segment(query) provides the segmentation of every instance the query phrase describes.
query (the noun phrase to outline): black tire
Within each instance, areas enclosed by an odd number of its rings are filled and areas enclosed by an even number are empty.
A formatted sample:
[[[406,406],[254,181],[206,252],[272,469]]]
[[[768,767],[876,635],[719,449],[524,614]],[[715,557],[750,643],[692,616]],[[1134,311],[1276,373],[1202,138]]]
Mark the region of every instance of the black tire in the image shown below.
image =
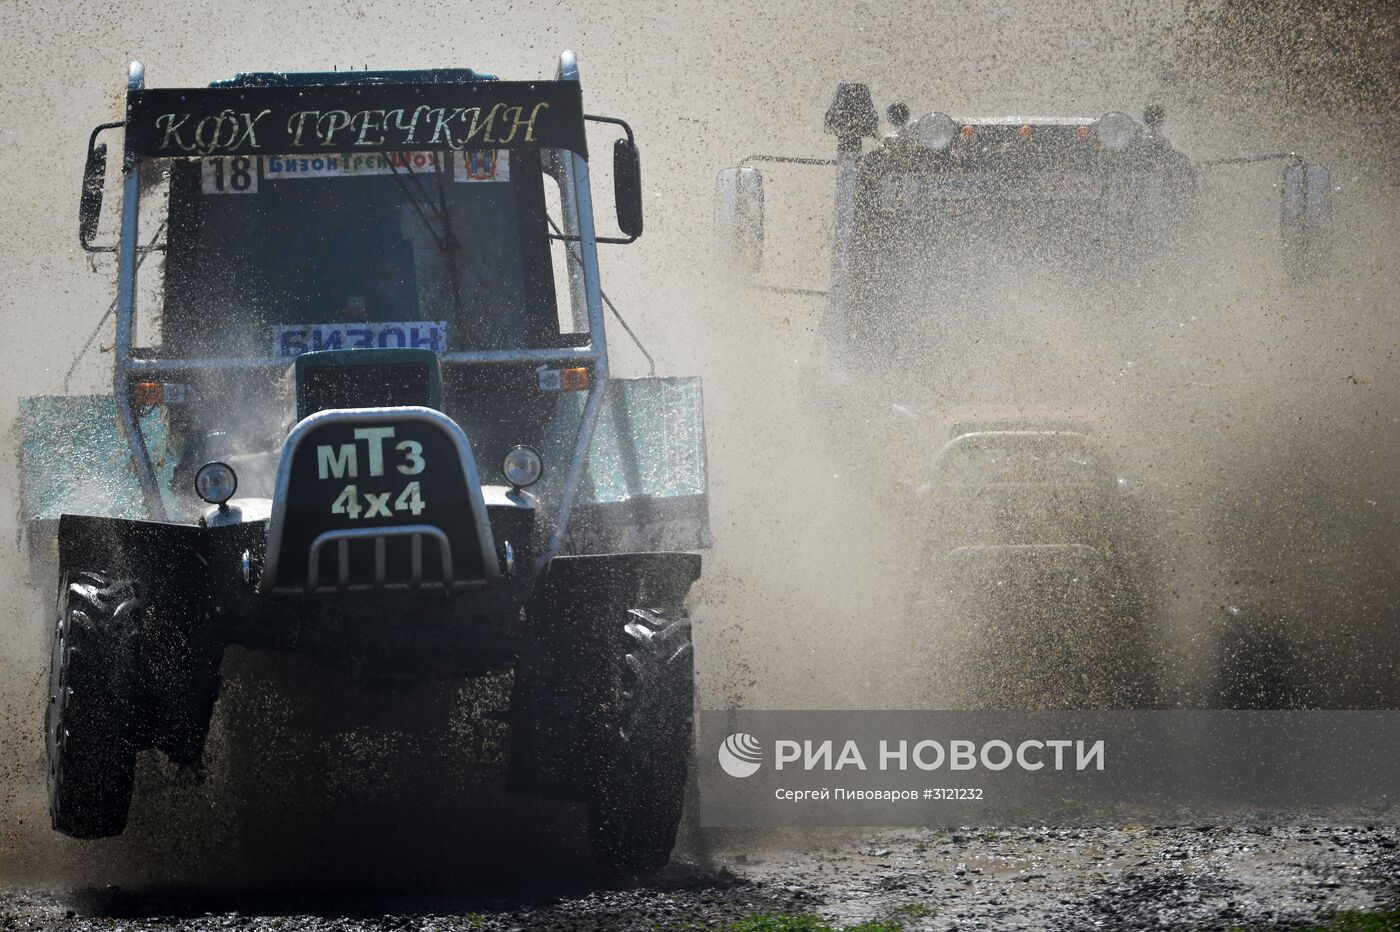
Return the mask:
[[[685,795],[693,735],[694,672],[691,624],[685,613],[633,609],[627,613],[608,674],[612,685],[602,696],[598,730],[589,752],[588,809],[590,837],[596,857],[605,864],[635,871],[665,866],[675,843]]]
[[[66,573],[60,588],[57,624],[53,641],[46,722],[50,809],[53,829],[76,838],[99,838],[120,834],[125,828],[134,779],[136,747],[133,731],[133,661],[145,608],[131,581],[91,572]]]

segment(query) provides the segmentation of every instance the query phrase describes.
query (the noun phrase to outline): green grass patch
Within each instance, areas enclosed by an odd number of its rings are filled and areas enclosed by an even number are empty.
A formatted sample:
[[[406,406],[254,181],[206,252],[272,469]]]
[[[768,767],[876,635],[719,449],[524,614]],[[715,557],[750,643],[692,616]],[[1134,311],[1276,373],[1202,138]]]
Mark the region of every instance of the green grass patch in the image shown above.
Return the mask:
[[[1390,908],[1377,911],[1348,911],[1340,913],[1320,923],[1296,927],[1294,932],[1400,932],[1400,908]],[[1229,932],[1251,932],[1248,926],[1231,926]]]
[[[936,910],[926,904],[918,902],[910,902],[893,908],[890,912],[891,918],[898,920],[915,920],[931,918],[936,915]]]
[[[1349,911],[1341,913],[1322,924],[1304,927],[1298,932],[1400,932],[1400,909],[1387,909],[1379,911]]]

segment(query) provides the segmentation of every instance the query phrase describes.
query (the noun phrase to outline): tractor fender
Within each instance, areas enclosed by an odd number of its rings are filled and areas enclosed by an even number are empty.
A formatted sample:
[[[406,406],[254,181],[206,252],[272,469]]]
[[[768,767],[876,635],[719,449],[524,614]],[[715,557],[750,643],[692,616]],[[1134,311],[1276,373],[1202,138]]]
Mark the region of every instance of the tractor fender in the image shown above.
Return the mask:
[[[682,604],[693,583],[700,577],[701,554],[688,552],[647,552],[642,553],[557,556],[550,560],[537,584],[535,601],[538,613],[549,615],[565,606],[620,605],[626,607],[670,607]]]
[[[60,567],[69,568],[99,568],[107,572],[118,570],[164,592],[213,595],[217,590],[242,584],[240,555],[247,550],[260,561],[264,544],[266,522],[255,522],[217,527],[122,518],[64,514],[58,521],[58,551]]]
[[[206,529],[195,526],[124,518],[63,514],[58,521],[58,542],[60,565],[67,567],[101,566],[105,571],[119,565],[125,573],[143,576],[177,571],[197,560],[196,554],[203,549]]]

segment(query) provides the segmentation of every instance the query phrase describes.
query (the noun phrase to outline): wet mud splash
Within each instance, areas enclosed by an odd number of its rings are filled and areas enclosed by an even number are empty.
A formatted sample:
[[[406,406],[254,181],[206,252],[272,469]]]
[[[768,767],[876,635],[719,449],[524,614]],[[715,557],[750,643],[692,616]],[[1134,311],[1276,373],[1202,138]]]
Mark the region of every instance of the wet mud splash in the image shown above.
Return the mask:
[[[73,240],[82,146],[89,127],[116,117],[126,60],[143,57],[155,84],[193,84],[259,67],[473,65],[514,77],[548,73],[558,48],[579,49],[590,107],[629,118],[642,138],[649,230],[635,250],[604,254],[606,285],[668,371],[706,377],[715,539],[695,608],[703,705],[765,707],[898,707],[926,694],[932,663],[909,664],[910,645],[928,642],[928,630],[907,624],[909,580],[919,574],[918,482],[889,488],[884,507],[871,509],[850,493],[873,479],[851,469],[841,437],[908,438],[909,427],[868,426],[869,410],[814,417],[809,385],[822,379],[816,303],[727,292],[709,270],[710,185],[715,169],[753,151],[827,155],[820,119],[837,80],[869,80],[879,99],[970,113],[1090,113],[1164,102],[1176,141],[1195,155],[1306,148],[1333,166],[1346,191],[1333,278],[1301,301],[1274,290],[1271,179],[1249,176],[1223,181],[1222,199],[1246,192],[1263,200],[1212,235],[1205,268],[1142,299],[1112,340],[1082,318],[1073,294],[1023,280],[1000,283],[1000,317],[961,358],[955,392],[921,400],[935,425],[969,402],[1022,410],[1048,386],[1102,423],[1133,428],[1119,442],[1138,471],[1175,478],[1184,522],[1154,531],[1163,593],[1185,599],[1184,633],[1167,638],[1166,653],[1188,656],[1218,588],[1202,581],[1232,554],[1239,579],[1303,616],[1326,662],[1316,677],[1339,704],[1386,703],[1348,661],[1364,652],[1378,664],[1394,657],[1397,420],[1396,279],[1395,16],[1392,5],[1343,2],[1306,8],[1254,0],[1213,4],[1185,1],[1144,10],[1131,3],[1067,4],[1026,13],[990,1],[916,18],[906,5],[873,3],[843,14],[796,5],[697,4],[638,13],[631,4],[475,6],[459,30],[441,29],[464,14],[447,4],[369,6],[330,2],[294,21],[284,4],[243,4],[237,17],[137,3],[98,12],[18,2],[0,8],[12,69],[0,96],[11,130],[0,139],[0,172],[17,187],[0,212],[17,238],[0,259],[0,317],[10,329],[0,347],[5,397],[56,392],[88,333],[99,336],[74,373],[72,391],[107,391],[110,332],[98,326],[113,291],[110,265],[90,274]],[[52,579],[26,568],[26,545],[13,508],[0,515],[0,538],[17,542],[6,558],[0,685],[0,882],[40,887],[321,885],[505,883],[517,874],[588,878],[575,812],[490,798],[498,733],[488,724],[418,734],[386,713],[418,714],[403,700],[362,702],[360,719],[319,734],[312,715],[254,669],[232,669],[208,776],[201,782],[145,760],[132,837],[90,846],[52,836],[45,820],[41,729]],[[718,919],[746,909],[807,909],[791,898],[742,886],[676,899],[676,909]],[[819,258],[830,215],[825,181],[800,190],[786,232]],[[1273,855],[1298,884],[1367,891],[1380,868],[1314,879],[1304,841]],[[1114,888],[1143,906],[1182,896],[1178,881],[1140,882],[1123,875]],[[631,892],[601,927],[626,928],[658,898]],[[605,915],[609,893],[561,899],[555,915]],[[64,905],[18,905],[14,922],[63,922]],[[15,501],[15,444],[0,454],[0,484]],[[617,338],[617,371],[642,372],[642,359]],[[799,863],[778,885],[804,890],[816,865]],[[1083,915],[1101,915],[1117,903],[1084,895]],[[1134,834],[1121,849],[1158,851]],[[505,926],[536,915],[506,910]]]

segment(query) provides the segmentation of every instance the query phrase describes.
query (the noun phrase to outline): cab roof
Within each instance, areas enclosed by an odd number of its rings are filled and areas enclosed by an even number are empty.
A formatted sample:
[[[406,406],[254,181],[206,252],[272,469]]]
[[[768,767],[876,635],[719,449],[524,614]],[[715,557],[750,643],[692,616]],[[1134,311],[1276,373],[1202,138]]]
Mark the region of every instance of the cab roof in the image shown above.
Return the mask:
[[[416,84],[460,84],[498,80],[497,76],[465,68],[435,68],[425,69],[321,71],[317,72],[240,72],[231,78],[210,82],[211,88],[245,87],[297,87],[320,86]]]
[[[1031,116],[1030,116],[1006,116],[1002,117],[987,117],[962,119],[957,121],[963,125],[984,126],[1019,126],[1023,125],[1040,126],[1071,126],[1092,125],[1098,121],[1098,117]]]

